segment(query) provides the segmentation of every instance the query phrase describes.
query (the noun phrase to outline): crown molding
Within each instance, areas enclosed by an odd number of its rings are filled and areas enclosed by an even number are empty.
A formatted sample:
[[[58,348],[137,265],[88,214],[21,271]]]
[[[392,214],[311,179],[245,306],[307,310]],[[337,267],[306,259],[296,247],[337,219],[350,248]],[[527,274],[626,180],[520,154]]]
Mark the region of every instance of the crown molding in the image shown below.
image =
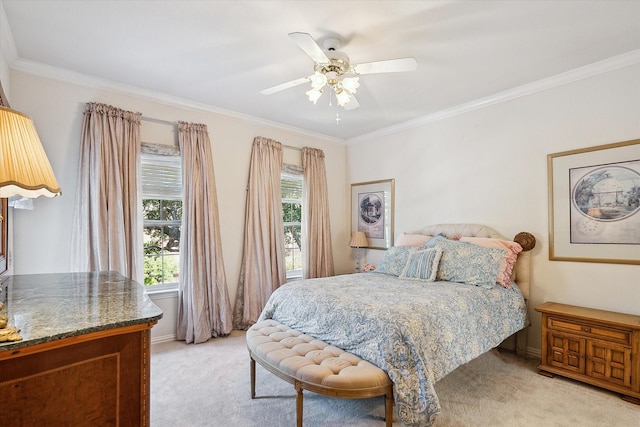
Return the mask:
[[[272,127],[284,131],[339,144],[344,145],[345,139],[333,137],[292,126],[224,109],[163,93],[148,90],[133,86],[127,85],[77,72],[19,58],[14,40],[2,2],[0,2],[0,54],[6,57],[8,68],[39,76],[67,82],[74,84],[136,97],[177,107],[213,113],[248,122],[255,125]]]
[[[19,58],[4,9],[0,1],[0,50],[7,60],[10,68],[32,74],[108,91],[135,96],[173,106],[213,113],[249,122],[256,125],[267,126],[294,133],[342,144],[354,144],[376,138],[412,129],[434,122],[482,108],[539,92],[640,63],[640,49],[632,51],[546,78],[485,97],[426,115],[395,125],[345,140],[233,111],[220,108],[171,95],[122,84],[108,80]]]
[[[359,143],[374,138],[385,136],[403,131],[413,129],[437,121],[510,100],[568,84],[608,72],[640,63],[640,49],[638,49],[572,70],[517,87],[466,103],[442,110],[405,122],[352,138],[346,140],[346,144],[352,144]]]
[[[39,76],[67,82],[73,84],[122,94],[181,108],[213,113],[248,122],[256,125],[272,127],[285,131],[344,145],[345,140],[272,121],[194,101],[159,92],[144,89],[134,86],[127,85],[85,74],[40,63],[19,58],[17,56],[9,64],[12,69]]]

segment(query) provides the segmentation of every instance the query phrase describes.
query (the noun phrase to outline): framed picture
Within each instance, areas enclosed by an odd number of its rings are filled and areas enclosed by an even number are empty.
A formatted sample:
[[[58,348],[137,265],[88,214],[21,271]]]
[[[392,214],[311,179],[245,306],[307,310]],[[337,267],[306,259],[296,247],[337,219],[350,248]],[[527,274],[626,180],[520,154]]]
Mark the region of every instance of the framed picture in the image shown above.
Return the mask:
[[[549,260],[633,264],[640,264],[640,139],[551,154],[548,155],[549,229]]]
[[[394,179],[383,180],[357,183],[351,184],[351,211],[352,221],[351,232],[360,231],[364,232],[367,237],[370,249],[387,249],[392,245],[393,239],[394,186]]]

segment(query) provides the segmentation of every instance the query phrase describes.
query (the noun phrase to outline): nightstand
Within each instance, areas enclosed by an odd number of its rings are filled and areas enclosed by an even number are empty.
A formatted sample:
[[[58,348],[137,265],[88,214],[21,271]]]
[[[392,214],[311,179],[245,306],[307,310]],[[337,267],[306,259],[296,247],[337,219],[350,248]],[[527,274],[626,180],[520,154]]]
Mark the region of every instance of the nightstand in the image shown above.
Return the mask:
[[[623,394],[623,399],[640,405],[640,316],[587,308],[550,302],[546,302],[534,309],[542,314],[541,326],[542,330],[540,374],[551,376],[557,374]]]

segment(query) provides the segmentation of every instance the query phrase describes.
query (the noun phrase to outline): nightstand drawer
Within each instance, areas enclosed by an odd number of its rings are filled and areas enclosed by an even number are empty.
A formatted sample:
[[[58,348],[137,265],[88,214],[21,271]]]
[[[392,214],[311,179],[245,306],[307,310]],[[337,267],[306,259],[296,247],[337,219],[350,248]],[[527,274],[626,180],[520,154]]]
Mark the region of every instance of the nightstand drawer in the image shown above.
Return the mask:
[[[599,325],[591,323],[592,324],[582,323],[574,320],[548,316],[547,319],[547,328],[554,330],[578,333],[587,336],[606,340],[616,342],[627,345],[631,345],[631,331],[622,330]]]

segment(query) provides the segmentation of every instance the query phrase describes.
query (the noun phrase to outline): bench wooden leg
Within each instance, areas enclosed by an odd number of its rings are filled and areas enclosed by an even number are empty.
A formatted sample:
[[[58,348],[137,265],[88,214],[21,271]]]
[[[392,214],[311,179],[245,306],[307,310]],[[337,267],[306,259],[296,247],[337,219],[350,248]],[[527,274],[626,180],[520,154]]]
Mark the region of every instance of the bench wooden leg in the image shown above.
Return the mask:
[[[302,424],[303,416],[303,389],[300,385],[300,384],[296,382],[295,387],[297,392],[296,403],[296,423],[297,427],[302,427],[303,423]]]
[[[250,366],[251,386],[251,399],[255,399],[255,392],[256,372],[256,363],[254,359],[250,357]]]
[[[392,427],[393,421],[393,393],[389,392],[384,395],[385,403],[385,413],[386,427]]]

